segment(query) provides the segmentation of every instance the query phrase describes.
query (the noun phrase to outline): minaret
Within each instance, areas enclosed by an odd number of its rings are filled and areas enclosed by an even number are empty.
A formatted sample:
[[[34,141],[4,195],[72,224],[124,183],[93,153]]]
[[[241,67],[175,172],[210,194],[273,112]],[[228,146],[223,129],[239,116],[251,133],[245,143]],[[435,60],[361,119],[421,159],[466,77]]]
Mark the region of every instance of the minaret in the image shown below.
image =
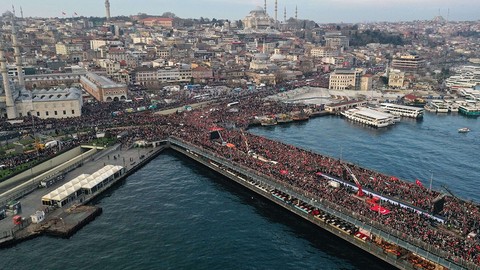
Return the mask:
[[[23,67],[21,55],[20,47],[18,43],[17,35],[14,17],[12,19],[12,41],[14,49],[14,55],[16,63],[17,70],[18,76],[18,83],[21,89],[25,86],[25,83],[23,75]]]
[[[277,18],[278,20],[277,14],[278,16],[278,0],[275,0],[275,11],[274,9],[275,15],[274,13],[275,17],[274,19],[275,21],[275,29],[279,28],[278,27],[278,22]]]
[[[287,14],[286,5],[284,8],[284,23],[286,23],[287,19]]]
[[[110,5],[109,0],[105,0],[106,16],[107,21],[110,21]]]
[[[267,0],[265,0],[264,3],[264,11],[266,15],[267,13]]]
[[[7,67],[4,50],[3,49],[3,43],[0,39],[0,71],[2,75],[5,95],[6,101],[6,107],[7,117],[8,119],[12,119],[16,118],[17,114],[15,104],[13,98],[12,91],[10,87],[10,83],[9,81]]]
[[[295,13],[295,20],[298,20],[298,6],[296,6]]]
[[[20,12],[22,20],[24,19],[23,10],[21,6],[20,8]]]

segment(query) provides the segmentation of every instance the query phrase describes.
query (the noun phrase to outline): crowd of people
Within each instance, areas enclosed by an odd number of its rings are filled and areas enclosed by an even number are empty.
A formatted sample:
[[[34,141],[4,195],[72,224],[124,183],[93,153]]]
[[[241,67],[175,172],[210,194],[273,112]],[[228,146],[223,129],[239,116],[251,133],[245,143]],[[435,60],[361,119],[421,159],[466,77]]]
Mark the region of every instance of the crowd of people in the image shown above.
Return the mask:
[[[480,265],[480,244],[478,239],[466,237],[470,233],[480,233],[480,225],[476,221],[480,220],[479,207],[474,204],[447,195],[444,210],[440,212],[445,220],[445,224],[439,224],[429,215],[422,214],[414,209],[420,209],[428,213],[432,213],[433,201],[441,194],[436,191],[431,191],[422,186],[335,159],[245,132],[238,127],[245,127],[255,114],[277,113],[282,112],[282,106],[277,106],[275,110],[269,111],[264,107],[252,100],[239,106],[233,114],[226,109],[208,108],[175,116],[178,129],[170,128],[167,135],[177,137],[260,173],[321,200],[333,203],[344,208],[363,220],[377,222],[388,228],[400,233],[404,238],[420,240],[436,249],[446,252],[451,259],[460,259]],[[347,165],[364,188],[412,207],[403,207],[398,204],[386,201],[381,202],[382,206],[390,210],[390,214],[384,215],[371,210],[369,202],[357,196],[354,189],[346,185],[339,188],[332,188],[326,178],[318,175],[326,174],[354,183],[352,175],[344,171]],[[211,140],[209,135],[213,126],[221,135],[221,139]],[[237,123],[236,128],[227,128],[219,129],[223,124],[232,122]]]
[[[438,224],[431,216],[420,213],[413,209],[420,209],[428,213],[432,212],[433,201],[441,194],[437,191],[427,189],[420,185],[393,177],[336,159],[252,134],[247,132],[248,126],[256,116],[272,115],[301,110],[302,105],[288,105],[271,101],[265,102],[260,95],[253,94],[237,98],[238,104],[231,106],[226,105],[233,100],[213,103],[196,110],[179,112],[167,115],[161,115],[150,112],[127,114],[116,117],[104,112],[113,109],[113,105],[86,106],[86,115],[78,119],[42,120],[37,124],[46,129],[78,130],[85,128],[96,128],[110,131],[113,136],[128,131],[118,140],[127,147],[137,140],[154,141],[163,140],[169,137],[175,137],[227,159],[239,165],[253,170],[282,184],[311,197],[341,208],[364,222],[375,222],[402,235],[406,239],[417,239],[449,254],[451,259],[460,259],[480,265],[480,243],[478,239],[466,237],[470,233],[480,234],[480,213],[478,205],[446,195],[444,208],[440,213],[445,220],[445,224]],[[355,189],[347,185],[342,185],[338,188],[332,187],[323,175],[327,175],[345,180],[355,184],[352,174],[357,178],[363,188],[412,207],[405,207],[386,201],[380,203],[391,212],[384,215],[370,209],[370,203],[364,198],[357,196]],[[22,125],[29,126],[29,118],[25,118],[26,122],[15,127],[21,129]],[[93,132],[80,141],[92,140]],[[20,155],[17,162],[29,159]],[[217,136],[211,137],[213,132],[217,132]]]

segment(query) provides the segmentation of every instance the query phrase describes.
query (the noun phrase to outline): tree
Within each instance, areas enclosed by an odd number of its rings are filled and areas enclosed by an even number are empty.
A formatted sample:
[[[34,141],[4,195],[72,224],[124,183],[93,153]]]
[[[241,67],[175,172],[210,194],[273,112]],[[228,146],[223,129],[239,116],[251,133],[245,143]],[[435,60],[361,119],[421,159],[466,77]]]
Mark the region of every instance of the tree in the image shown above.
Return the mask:
[[[177,18],[177,17],[174,13],[170,12],[166,12],[162,14],[162,17],[169,18]]]

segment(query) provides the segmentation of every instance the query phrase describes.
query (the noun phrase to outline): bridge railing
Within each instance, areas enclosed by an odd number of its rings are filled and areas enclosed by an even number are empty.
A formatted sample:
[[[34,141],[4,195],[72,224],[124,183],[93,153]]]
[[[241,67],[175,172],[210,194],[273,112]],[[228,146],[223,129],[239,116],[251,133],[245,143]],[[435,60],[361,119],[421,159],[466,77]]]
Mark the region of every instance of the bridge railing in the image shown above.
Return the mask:
[[[385,226],[380,223],[362,216],[339,205],[320,198],[301,189],[290,185],[258,172],[243,165],[225,159],[208,150],[203,149],[175,137],[169,137],[170,143],[195,152],[212,161],[232,170],[234,170],[250,178],[276,189],[289,194],[326,212],[353,224],[383,238],[384,239],[413,252],[429,260],[445,266],[451,269],[480,269],[480,267],[472,263],[459,258],[455,258],[449,253],[399,231]]]

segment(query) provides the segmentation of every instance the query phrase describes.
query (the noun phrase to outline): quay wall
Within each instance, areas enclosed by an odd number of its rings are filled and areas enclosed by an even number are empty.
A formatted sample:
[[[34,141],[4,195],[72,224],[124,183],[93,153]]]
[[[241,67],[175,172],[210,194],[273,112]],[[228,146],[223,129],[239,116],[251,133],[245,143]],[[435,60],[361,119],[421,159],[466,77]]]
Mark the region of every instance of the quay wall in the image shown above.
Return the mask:
[[[174,138],[170,138],[170,148],[204,165],[277,204],[306,219],[357,246],[392,265],[401,269],[414,269],[412,265],[403,260],[392,258],[387,256],[372,243],[364,243],[357,240],[354,236],[342,234],[339,230],[321,222],[316,221],[312,216],[302,212],[291,206],[281,202],[273,197],[270,193],[255,186],[250,185],[246,179],[251,179],[263,186],[279,190],[305,202],[327,213],[352,224],[405,249],[449,269],[468,269],[469,267],[460,265],[446,259],[448,254],[424,243],[417,239],[414,239],[399,232],[385,227],[380,224],[370,220],[360,220],[361,217],[344,209],[338,205],[324,200],[317,201],[303,191],[286,185],[276,181],[253,170],[242,166],[208,152],[197,147]]]

